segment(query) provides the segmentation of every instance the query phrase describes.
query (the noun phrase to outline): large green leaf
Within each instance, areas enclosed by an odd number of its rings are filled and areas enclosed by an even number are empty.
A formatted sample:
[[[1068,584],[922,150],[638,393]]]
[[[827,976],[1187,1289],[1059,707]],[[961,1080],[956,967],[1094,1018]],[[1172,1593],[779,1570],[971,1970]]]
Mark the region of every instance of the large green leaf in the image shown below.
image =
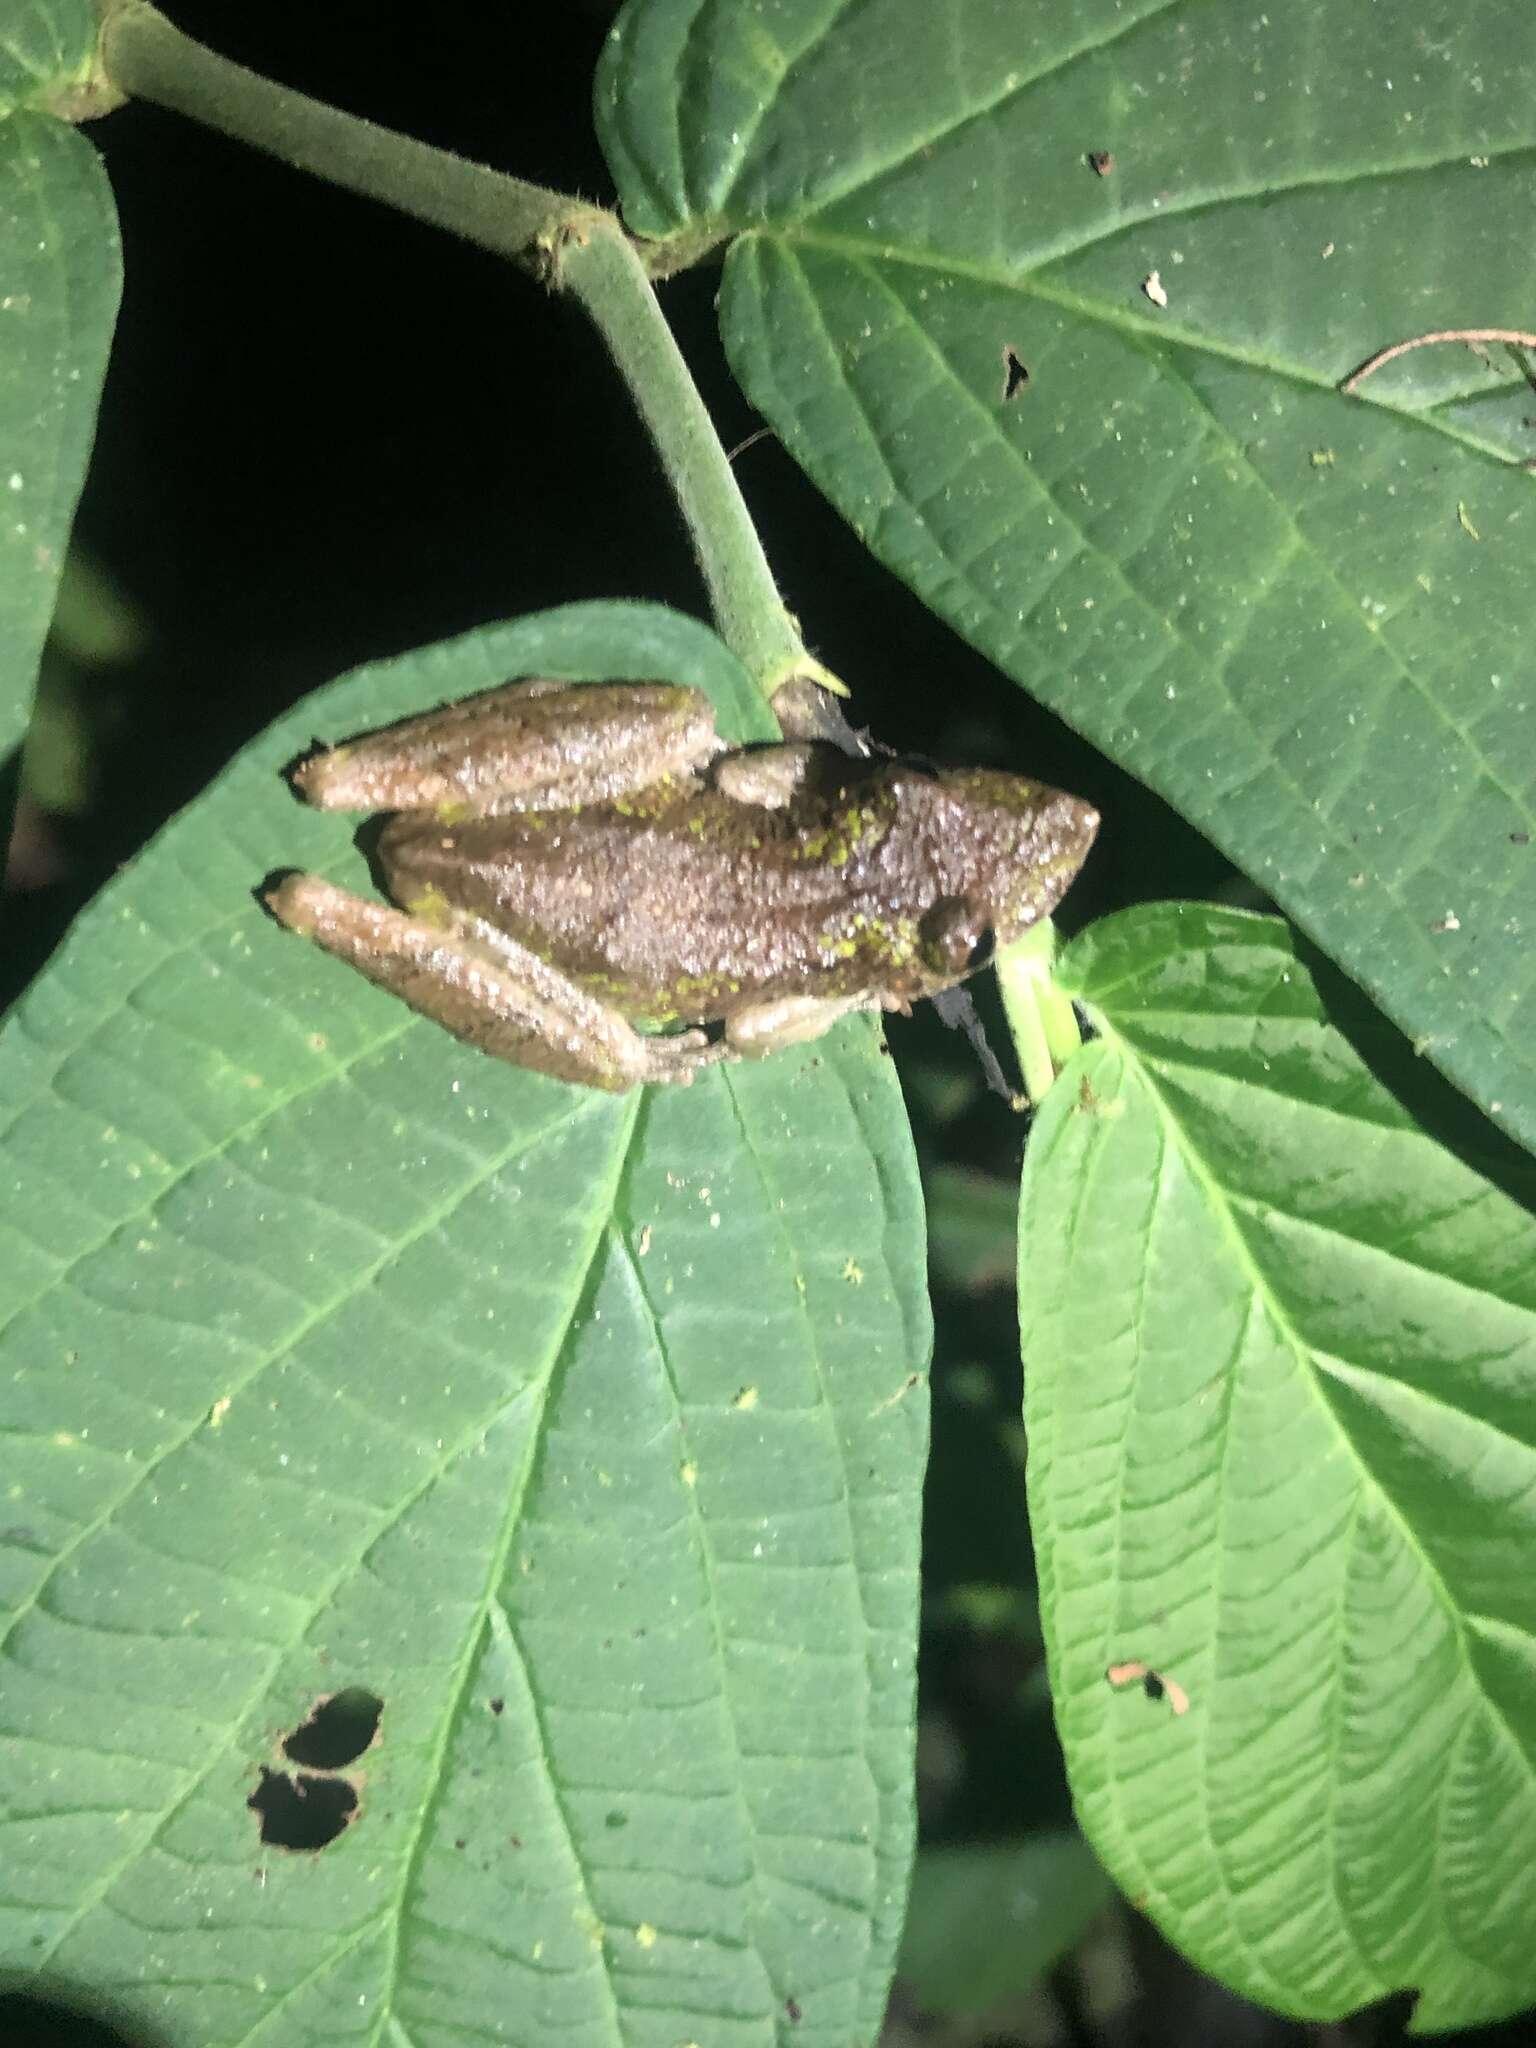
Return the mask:
[[[1290,911],[1495,1118],[1536,1141],[1536,749],[1530,745],[1536,617],[1527,566],[1536,529],[1531,396],[1514,364],[1452,348],[1414,354],[1349,399],[1335,385],[1380,345],[1431,327],[1533,324],[1528,222],[1536,199],[1536,11],[1522,0],[1297,0],[1266,10],[1218,0],[715,0],[630,0],[598,77],[598,118],[630,223],[650,235],[733,236],[722,292],[723,330],[739,377],[783,440],[871,547],[977,646],[1185,813]],[[1008,397],[1010,351],[1030,377]]]
[[[35,678],[88,455],[118,300],[120,272],[115,212],[96,151],[74,129],[41,109],[85,72],[94,48],[96,18],[88,0],[32,0],[7,11],[0,25],[0,759],[18,744],[27,727]]]
[[[0,1959],[124,1996],[177,2043],[503,2039],[524,2044],[850,2044],[876,2035],[901,1917],[909,1853],[918,1491],[925,1437],[927,1324],[920,1211],[901,1100],[871,1025],[686,1088],[614,1099],[522,1074],[463,1048],[264,918],[252,888],[282,859],[369,886],[347,822],[296,806],[277,771],[316,731],[332,737],[522,673],[675,677],[728,700],[748,679],[705,629],[652,606],[578,606],[362,669],[275,726],[90,909],[0,1039],[7,1172],[0,1194],[5,1513],[0,1518]],[[384,1699],[378,1742],[355,1770],[359,1815],[319,1859],[261,1847],[246,1797],[318,1697],[355,1686]]]
[[[1438,1139],[1394,1091],[1429,1081],[1341,983],[1326,1006],[1283,924],[1232,912],[1161,907],[1108,920],[1066,951],[1058,974],[1104,1033],[1075,1060],[1042,1108],[1026,1158],[1019,1246],[1030,1492],[1054,1695],[1079,1813],[1093,1844],[1124,1888],[1206,1967],[1260,2001],[1303,2016],[1334,2016],[1404,1986],[1418,1988],[1420,2029],[1467,2025],[1536,2001],[1531,1843],[1536,1824],[1536,1237],[1528,1163],[1512,1146],[1494,1178]],[[1155,1701],[1133,1679],[1142,1664],[1169,1683]]]

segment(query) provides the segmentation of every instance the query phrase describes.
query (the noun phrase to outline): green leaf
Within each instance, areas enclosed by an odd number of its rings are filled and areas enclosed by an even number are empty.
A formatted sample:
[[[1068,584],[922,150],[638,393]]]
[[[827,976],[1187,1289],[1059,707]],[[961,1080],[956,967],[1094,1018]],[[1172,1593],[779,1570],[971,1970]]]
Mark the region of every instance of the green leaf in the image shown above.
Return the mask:
[[[1061,1959],[1112,1895],[1102,1870],[1076,1830],[1061,1829],[1010,1842],[923,1849],[916,1861],[907,1927],[901,1944],[900,1975],[910,1982],[925,2009],[947,2015],[981,2014],[1035,1983]]]
[[[252,891],[279,859],[369,886],[346,821],[297,806],[278,771],[316,732],[335,737],[525,673],[667,676],[728,694],[746,679],[705,629],[653,606],[575,606],[360,669],[272,728],[92,906],[0,1037],[7,1177],[0,1185],[0,1382],[5,1388],[0,1964],[113,1992],[173,2043],[471,2035],[528,2044],[858,2042],[877,2033],[902,1913],[910,1848],[918,1493],[926,1429],[927,1312],[915,1171],[898,1091],[870,1025],[682,1088],[617,1098],[571,1089],[473,1054],[269,922]],[[318,1698],[346,1688],[383,1699],[378,1741],[345,1776],[361,1801],[350,1829],[314,1856],[261,1845],[246,1800]]]
[[[88,76],[95,57],[98,17],[91,0],[13,0],[0,27],[0,119],[10,116],[19,108],[40,106],[61,89],[78,84]]]
[[[1165,905],[1108,919],[1063,953],[1058,976],[1104,1033],[1070,1065],[1038,1116],[1026,1157],[1019,1236],[1031,1507],[1055,1702],[1082,1826],[1118,1882],[1204,1967],[1265,2005],[1319,2019],[1413,1986],[1419,2030],[1471,2026],[1536,2000],[1536,1883],[1527,1849],[1536,1820],[1536,1577],[1536,1237],[1531,1166],[1405,1053],[1342,983],[1325,999],[1282,923],[1234,912]],[[1141,1665],[1167,1682],[1160,1699],[1134,1681]]]
[[[85,74],[94,49],[95,15],[87,0],[31,0],[0,27],[0,758],[17,746],[27,729],[34,683],[91,442],[119,294],[120,263],[114,208],[96,151],[76,131],[35,107]]]
[[[1489,1114],[1536,1143],[1536,771],[1528,652],[1536,632],[1528,564],[1536,523],[1531,396],[1516,363],[1455,348],[1411,354],[1350,399],[1336,385],[1383,344],[1433,327],[1533,324],[1527,222],[1536,193],[1536,13],[1522,0],[1303,0],[1265,11],[1214,0],[950,0],[719,0],[630,0],[598,75],[598,119],[630,222],[649,234],[731,235],[720,308],[727,347],[749,397],[869,546],[975,645],[1191,819],[1291,913]]]

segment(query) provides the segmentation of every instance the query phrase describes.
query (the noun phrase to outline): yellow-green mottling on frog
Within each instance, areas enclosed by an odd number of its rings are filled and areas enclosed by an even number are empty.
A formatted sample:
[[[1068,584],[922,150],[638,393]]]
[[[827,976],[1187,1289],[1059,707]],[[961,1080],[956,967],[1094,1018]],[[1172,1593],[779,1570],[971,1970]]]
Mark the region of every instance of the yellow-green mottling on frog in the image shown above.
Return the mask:
[[[292,775],[299,792],[322,808],[388,812],[377,857],[397,910],[302,873],[283,878],[266,898],[276,917],[466,1041],[508,1061],[576,1083],[617,1091],[642,1082],[685,1082],[710,1064],[808,1041],[851,1010],[901,1010],[962,980],[1053,908],[1083,863],[1099,821],[1086,803],[1019,776],[985,770],[932,771],[891,759],[861,759],[815,739],[734,751],[719,737],[703,693],[670,684],[578,685],[521,681],[309,757]],[[636,1023],[724,1026],[712,1041],[701,1029],[646,1036]]]

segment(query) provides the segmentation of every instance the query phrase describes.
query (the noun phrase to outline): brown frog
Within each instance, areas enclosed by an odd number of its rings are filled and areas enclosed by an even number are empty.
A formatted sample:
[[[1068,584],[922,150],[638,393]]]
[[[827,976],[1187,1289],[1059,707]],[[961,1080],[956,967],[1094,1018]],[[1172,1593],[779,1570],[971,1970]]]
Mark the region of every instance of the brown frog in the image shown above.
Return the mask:
[[[811,1040],[852,1010],[901,1009],[960,982],[1054,908],[1086,857],[1099,820],[1088,804],[1020,776],[978,769],[937,772],[892,759],[858,759],[819,739],[735,750],[719,737],[704,693],[670,683],[574,686],[535,679],[508,685],[311,757],[293,775],[300,793],[323,808],[390,812],[377,852],[396,910],[305,874],[285,877],[266,898],[276,916],[461,1038],[501,1058],[570,1081],[616,1091],[643,1082],[687,1082],[708,1065]],[[648,1035],[637,1024],[724,1027]]]

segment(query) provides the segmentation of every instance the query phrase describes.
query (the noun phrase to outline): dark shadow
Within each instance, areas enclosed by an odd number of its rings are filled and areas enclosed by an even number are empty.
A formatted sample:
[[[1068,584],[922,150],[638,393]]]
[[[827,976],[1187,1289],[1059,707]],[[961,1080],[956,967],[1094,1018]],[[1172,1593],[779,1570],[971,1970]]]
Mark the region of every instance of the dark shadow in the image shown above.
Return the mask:
[[[61,1985],[53,1989],[34,1986],[26,1991],[10,1991],[0,1988],[0,2041],[8,2048],[171,2048],[168,2037],[115,2005],[72,1986]]]
[[[1416,1053],[1407,1037],[1328,958],[1298,933],[1296,939],[1297,956],[1314,980],[1328,1022],[1342,1034],[1372,1075],[1435,1141],[1528,1212],[1536,1215],[1536,1163],[1528,1152],[1488,1118],[1423,1055]]]

